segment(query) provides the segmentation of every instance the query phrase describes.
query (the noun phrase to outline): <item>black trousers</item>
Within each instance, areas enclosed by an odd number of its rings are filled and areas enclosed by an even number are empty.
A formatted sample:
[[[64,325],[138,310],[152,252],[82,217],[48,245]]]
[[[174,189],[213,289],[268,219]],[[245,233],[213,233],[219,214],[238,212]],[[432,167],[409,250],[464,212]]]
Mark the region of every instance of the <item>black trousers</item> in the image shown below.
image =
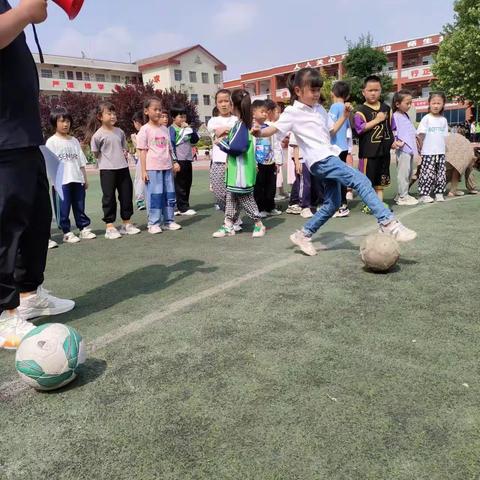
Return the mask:
[[[104,215],[103,220],[106,224],[115,223],[117,212],[117,205],[116,194],[118,191],[118,198],[120,205],[120,215],[123,221],[129,221],[133,215],[133,203],[132,199],[133,193],[133,186],[129,169],[126,168],[117,170],[100,170],[100,181],[103,195],[102,198],[102,206]]]
[[[277,168],[275,164],[268,165],[258,164],[258,169],[254,191],[254,197],[260,212],[271,212],[275,207],[275,203],[274,199],[276,191]]]
[[[341,201],[342,205],[347,205],[347,197],[346,199],[347,193],[347,187],[341,185]],[[339,154],[339,158],[345,163],[346,163],[348,154],[348,151],[343,151]]]
[[[180,167],[180,171],[176,173],[175,178],[175,184],[176,198],[177,208],[181,213],[185,212],[190,209],[189,201],[193,177],[192,161],[178,161]]]
[[[17,308],[19,304],[19,293],[35,291],[43,282],[50,234],[52,215],[48,183],[43,155],[38,147],[0,151],[0,311]]]

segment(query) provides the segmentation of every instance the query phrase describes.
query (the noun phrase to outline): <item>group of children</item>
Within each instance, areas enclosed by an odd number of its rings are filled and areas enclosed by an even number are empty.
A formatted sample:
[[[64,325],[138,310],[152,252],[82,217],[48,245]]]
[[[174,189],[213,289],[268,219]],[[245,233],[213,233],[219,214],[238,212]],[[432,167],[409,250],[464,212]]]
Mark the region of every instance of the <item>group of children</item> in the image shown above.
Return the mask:
[[[414,205],[420,202],[443,201],[446,187],[445,143],[449,127],[443,113],[446,98],[440,93],[430,94],[429,111],[416,130],[408,114],[412,101],[411,93],[403,89],[394,95],[392,108],[381,101],[381,81],[375,74],[365,79],[363,87],[365,102],[353,112],[349,100],[350,90],[347,83],[338,80],[332,88],[332,105],[329,112],[323,109],[321,91],[323,81],[317,69],[305,68],[292,75],[289,83],[292,105],[284,110],[272,100],[251,100],[247,90],[218,90],[215,99],[215,115],[206,126],[213,140],[210,183],[216,204],[225,216],[223,224],[212,236],[219,238],[234,235],[242,229],[241,210],[254,221],[253,237],[263,237],[266,232],[263,218],[282,214],[275,204],[276,190],[283,185],[282,167],[286,158],[293,182],[287,213],[300,214],[308,220],[303,229],[293,234],[290,239],[310,256],[317,253],[310,240],[313,234],[332,216],[345,217],[349,215],[348,202],[354,189],[364,202],[363,212],[377,216],[381,231],[391,234],[401,241],[411,241],[417,234],[402,225],[383,201],[383,191],[390,183],[391,150],[395,149],[398,167],[398,194],[395,200],[398,205]],[[192,179],[192,148],[199,140],[197,132],[188,125],[184,107],[174,107],[170,112],[164,109],[159,98],[151,97],[133,119],[137,134],[132,136],[136,154],[135,195],[138,209],[148,209],[148,232],[153,234],[182,228],[174,219],[175,214],[196,215],[189,202]],[[117,118],[114,105],[103,101],[94,113],[89,127],[91,151],[97,158],[103,195],[102,202],[107,239],[114,239],[141,232],[131,221],[133,210],[133,186],[127,160],[127,142],[124,132],[115,126]],[[89,187],[84,165],[86,161],[78,141],[70,136],[71,117],[64,109],[52,111],[51,122],[57,133],[46,143],[65,165],[63,198],[56,197],[59,225],[64,233],[64,241],[70,243],[96,237],[89,228],[90,220],[85,214],[85,190]],[[420,151],[422,158],[419,176],[419,201],[409,194],[415,166],[415,158]],[[353,169],[352,151],[354,134],[359,138],[359,169]],[[69,214],[72,207],[80,233],[78,237],[71,232]],[[120,203],[121,229],[116,229],[117,193]]]

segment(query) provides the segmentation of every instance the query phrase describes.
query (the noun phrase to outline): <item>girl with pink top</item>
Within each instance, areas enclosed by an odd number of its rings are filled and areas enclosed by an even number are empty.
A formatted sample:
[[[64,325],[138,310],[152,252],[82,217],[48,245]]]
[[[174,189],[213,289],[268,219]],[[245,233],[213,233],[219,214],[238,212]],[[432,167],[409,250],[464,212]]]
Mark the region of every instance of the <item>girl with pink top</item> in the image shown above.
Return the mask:
[[[144,102],[144,114],[148,121],[140,130],[137,136],[137,148],[140,152],[140,159],[142,167],[142,176],[146,186],[146,199],[148,214],[148,231],[152,234],[162,233],[162,227],[167,230],[178,230],[182,227],[174,221],[174,211],[176,204],[176,199],[174,181],[174,174],[178,171],[179,167],[174,155],[167,126],[169,119],[168,111],[162,108],[160,99],[153,97]]]

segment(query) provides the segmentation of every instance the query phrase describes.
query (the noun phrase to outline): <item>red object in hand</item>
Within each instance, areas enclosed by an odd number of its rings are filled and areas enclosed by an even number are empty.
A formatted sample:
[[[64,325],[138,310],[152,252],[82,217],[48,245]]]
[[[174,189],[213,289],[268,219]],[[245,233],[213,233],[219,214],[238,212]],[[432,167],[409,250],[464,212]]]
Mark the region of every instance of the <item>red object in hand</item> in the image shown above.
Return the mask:
[[[56,4],[62,8],[67,14],[70,20],[73,20],[78,14],[83,6],[84,0],[53,0]]]

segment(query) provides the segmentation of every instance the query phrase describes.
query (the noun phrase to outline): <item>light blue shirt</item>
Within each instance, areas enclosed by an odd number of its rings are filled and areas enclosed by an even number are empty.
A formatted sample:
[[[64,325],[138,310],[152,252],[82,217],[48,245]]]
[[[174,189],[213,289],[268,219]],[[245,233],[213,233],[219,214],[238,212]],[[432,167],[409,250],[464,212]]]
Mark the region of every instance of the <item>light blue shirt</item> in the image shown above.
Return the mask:
[[[347,131],[350,125],[348,118],[343,124],[336,134],[332,137],[331,142],[340,148],[342,152],[344,151],[348,151],[349,145],[348,147]],[[339,102],[331,105],[329,112],[329,115],[335,124],[343,115],[345,108],[344,103]]]

